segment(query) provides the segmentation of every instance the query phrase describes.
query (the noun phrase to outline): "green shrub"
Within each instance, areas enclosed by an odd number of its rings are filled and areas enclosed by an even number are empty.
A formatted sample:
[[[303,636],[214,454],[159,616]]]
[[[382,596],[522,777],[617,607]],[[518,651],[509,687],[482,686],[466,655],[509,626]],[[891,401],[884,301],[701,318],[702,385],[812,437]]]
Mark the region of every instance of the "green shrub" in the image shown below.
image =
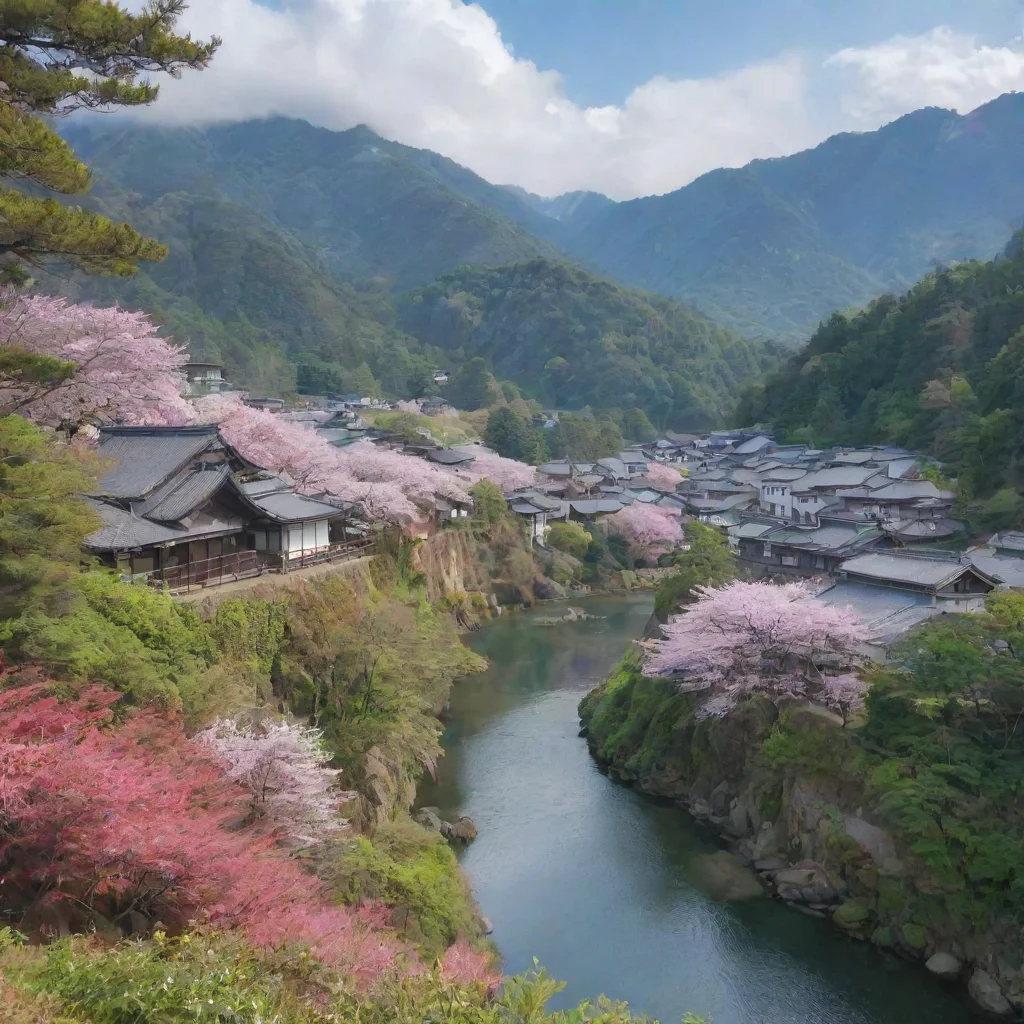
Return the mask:
[[[556,522],[549,527],[547,535],[547,544],[576,558],[582,560],[587,553],[591,543],[591,536],[583,527],[576,523],[568,522]]]

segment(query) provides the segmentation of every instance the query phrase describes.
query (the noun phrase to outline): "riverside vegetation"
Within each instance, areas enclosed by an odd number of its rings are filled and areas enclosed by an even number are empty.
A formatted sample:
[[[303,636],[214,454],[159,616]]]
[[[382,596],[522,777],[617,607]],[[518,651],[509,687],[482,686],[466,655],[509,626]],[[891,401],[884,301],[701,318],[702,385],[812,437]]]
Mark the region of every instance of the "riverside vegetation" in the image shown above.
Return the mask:
[[[450,601],[428,602],[430,559],[396,540],[363,569],[195,606],[127,583],[81,559],[81,539],[96,525],[77,495],[89,489],[89,464],[75,451],[17,416],[0,419],[0,569],[4,582],[0,757],[6,778],[2,858],[6,928],[0,931],[3,1019],[20,1022],[220,1020],[352,1021],[629,1021],[627,1008],[603,1001],[570,1013],[547,1013],[542,1006],[559,986],[541,972],[506,981],[496,997],[493,956],[449,844],[408,817],[418,778],[439,756],[437,713],[455,677],[476,671],[483,662],[459,642]],[[258,726],[283,714],[311,721],[344,788],[346,824],[313,845],[282,832],[265,797],[225,778],[195,730],[228,717]],[[482,522],[479,544],[494,536],[495,523]]]
[[[927,963],[936,974],[965,981],[978,1004],[1000,1015],[1024,1010],[1024,948],[1020,939],[1024,886],[1024,812],[1020,799],[1024,768],[1024,596],[1003,591],[990,597],[984,615],[946,616],[909,634],[890,662],[869,670],[866,704],[848,720],[802,699],[772,700],[762,692],[746,692],[723,717],[701,714],[707,694],[681,691],[675,680],[645,676],[639,652],[628,652],[613,674],[583,699],[579,711],[592,753],[611,773],[653,795],[673,799],[720,832],[782,899],[831,919],[851,936]],[[663,613],[695,598],[694,583],[725,582],[736,572],[727,552],[702,528],[692,528],[696,544],[678,556],[678,574],[666,580],[658,600]]]

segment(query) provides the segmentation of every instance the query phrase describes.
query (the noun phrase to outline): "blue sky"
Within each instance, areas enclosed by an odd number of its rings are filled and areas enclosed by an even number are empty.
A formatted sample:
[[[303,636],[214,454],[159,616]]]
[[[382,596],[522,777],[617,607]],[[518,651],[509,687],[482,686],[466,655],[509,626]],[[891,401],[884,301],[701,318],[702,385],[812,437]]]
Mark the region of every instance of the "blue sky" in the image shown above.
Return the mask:
[[[494,182],[520,185],[544,195],[589,188],[619,199],[671,191],[712,169],[800,151],[840,131],[870,131],[922,106],[940,106],[963,114],[1007,91],[1024,92],[1023,0],[485,0],[468,4],[460,0],[192,0],[182,25],[198,36],[221,34],[225,43],[208,70],[163,83],[159,103],[137,116],[168,122],[198,124],[284,114],[340,131],[362,122],[389,139],[446,155]]]
[[[825,54],[847,47],[867,46],[895,35],[917,36],[941,25],[979,36],[983,42],[1000,45],[1020,37],[1024,5],[1018,0],[675,0],[482,0],[481,5],[495,20],[502,36],[516,55],[564,75],[566,93],[578,103],[592,106],[619,102],[634,87],[655,76],[679,77],[710,76],[794,49]]]

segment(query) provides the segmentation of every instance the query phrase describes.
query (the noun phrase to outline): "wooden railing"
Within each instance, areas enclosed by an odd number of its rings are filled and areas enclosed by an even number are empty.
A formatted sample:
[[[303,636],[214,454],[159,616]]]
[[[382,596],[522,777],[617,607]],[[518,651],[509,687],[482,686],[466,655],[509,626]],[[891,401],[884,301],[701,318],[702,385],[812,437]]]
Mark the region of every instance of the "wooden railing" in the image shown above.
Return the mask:
[[[307,549],[299,553],[290,553],[287,562],[286,571],[291,571],[295,569],[318,564],[339,562],[355,558],[368,553],[375,543],[375,539],[370,537],[363,537],[333,544],[321,549]]]
[[[375,543],[375,537],[364,537],[333,544],[321,549],[308,549],[287,555],[249,550],[234,552],[177,566],[170,566],[131,577],[132,581],[169,589],[175,593],[186,593],[235,581],[273,573],[285,573],[309,566],[346,561],[370,553]]]
[[[176,592],[190,592],[194,590],[261,575],[274,569],[266,552],[243,550],[175,566],[167,566],[133,579],[143,581],[153,586],[164,587]]]

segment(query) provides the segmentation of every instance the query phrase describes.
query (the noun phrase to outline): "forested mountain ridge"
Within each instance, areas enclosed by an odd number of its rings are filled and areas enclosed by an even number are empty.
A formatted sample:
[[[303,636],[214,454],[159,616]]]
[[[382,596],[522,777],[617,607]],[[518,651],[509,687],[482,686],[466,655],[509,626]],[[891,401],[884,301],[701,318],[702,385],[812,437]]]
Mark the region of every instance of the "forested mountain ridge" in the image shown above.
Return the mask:
[[[744,397],[737,415],[742,421],[772,421],[780,438],[810,438],[815,444],[887,442],[931,452],[947,463],[981,528],[1008,525],[1020,514],[1024,480],[1024,233],[1017,233],[1001,257],[989,262],[968,261],[931,273],[901,297],[885,295],[854,316],[835,313],[785,366]]]
[[[571,255],[593,264],[620,281],[690,302],[720,322],[753,336],[773,336],[801,342],[832,309],[860,306],[884,291],[907,288],[937,263],[994,256],[1024,216],[1024,94],[1007,94],[966,115],[935,107],[915,111],[874,132],[840,134],[794,156],[752,162],[741,169],[718,169],[671,193],[607,205],[595,213],[590,204],[580,204],[581,216],[550,216],[546,233]]]
[[[395,298],[399,327],[426,345],[451,352],[456,362],[481,356],[499,377],[515,381],[526,395],[560,408],[642,408],[657,425],[681,429],[715,424],[728,410],[736,390],[743,382],[758,378],[776,360],[772,348],[745,339],[673,300],[621,287],[566,263],[539,259],[503,267],[463,267],[428,286]]]
[[[557,252],[551,243],[529,233],[519,220],[534,228],[546,219],[505,189],[490,184],[464,168],[436,154],[388,142],[362,125],[341,133],[315,127],[301,120],[275,118],[205,128],[157,128],[121,122],[110,126],[72,125],[65,134],[100,179],[100,195],[112,188],[138,194],[149,205],[165,194],[181,192],[240,203],[312,248],[325,269],[347,280],[381,277],[398,290],[421,285],[464,263],[498,264]]]

